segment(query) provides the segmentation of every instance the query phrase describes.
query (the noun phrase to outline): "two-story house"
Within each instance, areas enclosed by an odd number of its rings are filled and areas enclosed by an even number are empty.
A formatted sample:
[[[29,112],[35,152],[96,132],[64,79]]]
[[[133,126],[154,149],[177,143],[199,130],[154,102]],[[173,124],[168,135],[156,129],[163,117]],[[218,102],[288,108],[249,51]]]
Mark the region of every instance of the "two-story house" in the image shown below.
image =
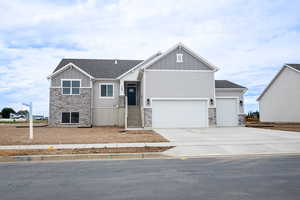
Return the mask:
[[[247,88],[226,80],[215,80],[215,74],[219,69],[182,44],[178,44],[163,53],[157,53],[144,60],[78,59],[63,59],[49,77],[50,87],[49,126],[123,126],[130,128],[194,128],[214,126],[235,126],[242,125],[244,121],[244,111],[243,96]]]

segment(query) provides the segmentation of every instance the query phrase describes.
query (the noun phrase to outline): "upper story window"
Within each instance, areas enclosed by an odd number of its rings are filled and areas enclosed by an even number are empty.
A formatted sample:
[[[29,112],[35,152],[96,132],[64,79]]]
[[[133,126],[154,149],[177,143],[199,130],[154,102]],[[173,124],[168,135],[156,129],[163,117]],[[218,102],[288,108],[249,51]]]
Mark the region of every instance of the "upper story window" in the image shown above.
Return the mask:
[[[99,87],[100,91],[100,97],[103,98],[113,98],[114,96],[114,90],[113,92],[114,88],[113,83],[100,83]]]
[[[62,80],[61,84],[62,90],[62,94],[65,95],[78,95],[80,94],[81,80],[75,79],[77,80],[73,79],[75,80],[67,79],[69,80]]]
[[[176,62],[178,63],[182,63],[183,61],[183,54],[176,54]]]

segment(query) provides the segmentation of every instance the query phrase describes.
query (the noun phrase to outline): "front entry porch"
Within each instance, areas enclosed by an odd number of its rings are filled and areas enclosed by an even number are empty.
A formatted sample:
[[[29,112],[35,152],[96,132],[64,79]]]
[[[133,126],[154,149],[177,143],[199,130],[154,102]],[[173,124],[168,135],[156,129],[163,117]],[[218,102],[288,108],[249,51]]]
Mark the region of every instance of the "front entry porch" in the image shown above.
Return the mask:
[[[127,127],[130,128],[142,128],[142,122],[140,104],[140,98],[141,94],[140,89],[140,82],[136,81],[137,82],[130,81],[128,82],[124,82],[124,87],[125,95],[127,99]]]

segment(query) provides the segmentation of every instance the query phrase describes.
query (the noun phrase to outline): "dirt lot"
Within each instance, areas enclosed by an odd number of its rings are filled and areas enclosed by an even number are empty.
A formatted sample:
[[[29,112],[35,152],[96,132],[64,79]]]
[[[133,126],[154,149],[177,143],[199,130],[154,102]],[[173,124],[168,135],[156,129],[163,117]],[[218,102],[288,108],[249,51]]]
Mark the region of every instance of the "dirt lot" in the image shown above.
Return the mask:
[[[167,142],[169,141],[158,134],[152,131],[145,130],[139,131],[132,131],[122,132],[123,129],[115,127],[104,127],[82,128],[56,128],[42,127],[34,128],[34,138],[32,142],[28,138],[28,128],[18,128],[10,126],[0,126],[0,145],[10,145],[33,144],[77,144],[100,143],[125,143],[148,142]]]
[[[0,156],[13,156],[32,155],[49,155],[70,154],[86,154],[107,153],[135,153],[156,152],[163,152],[173,147],[125,147],[123,148],[100,148],[80,149],[63,149],[43,150],[0,150]]]
[[[253,122],[247,122],[246,126],[249,127],[261,128],[277,130],[290,131],[296,132],[300,132],[300,123],[271,123]]]

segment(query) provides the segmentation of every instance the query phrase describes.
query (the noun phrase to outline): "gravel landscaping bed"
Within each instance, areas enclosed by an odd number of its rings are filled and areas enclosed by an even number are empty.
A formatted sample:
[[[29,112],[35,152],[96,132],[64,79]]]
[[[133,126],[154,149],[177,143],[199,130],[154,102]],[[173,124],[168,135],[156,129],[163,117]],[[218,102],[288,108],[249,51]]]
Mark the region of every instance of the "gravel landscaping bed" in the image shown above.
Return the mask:
[[[300,123],[271,123],[253,122],[248,122],[246,125],[246,127],[262,128],[266,129],[279,130],[287,131],[300,132]]]

